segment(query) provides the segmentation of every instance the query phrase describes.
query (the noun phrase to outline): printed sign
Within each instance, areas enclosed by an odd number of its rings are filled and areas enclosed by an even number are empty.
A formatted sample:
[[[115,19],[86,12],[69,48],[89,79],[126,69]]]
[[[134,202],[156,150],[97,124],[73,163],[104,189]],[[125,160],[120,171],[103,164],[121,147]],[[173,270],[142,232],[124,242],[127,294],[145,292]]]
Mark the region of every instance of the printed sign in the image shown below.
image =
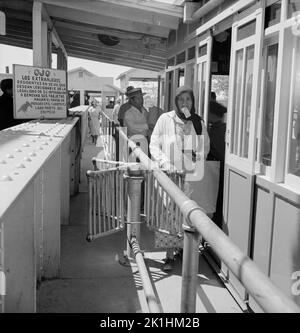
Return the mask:
[[[53,69],[19,65],[13,65],[14,75],[14,90],[13,94],[14,98],[14,117],[17,119],[50,119],[63,118],[67,117],[67,94],[66,71]]]

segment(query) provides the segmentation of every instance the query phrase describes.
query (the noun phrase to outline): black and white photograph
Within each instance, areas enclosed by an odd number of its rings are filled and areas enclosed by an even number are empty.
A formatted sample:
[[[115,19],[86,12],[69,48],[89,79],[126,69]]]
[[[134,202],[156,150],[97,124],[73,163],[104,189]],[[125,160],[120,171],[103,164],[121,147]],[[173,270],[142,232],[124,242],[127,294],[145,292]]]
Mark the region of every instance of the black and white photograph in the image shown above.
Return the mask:
[[[132,331],[141,328],[203,328],[209,314],[220,315],[227,321],[228,314],[255,320],[257,314],[278,313],[300,313],[300,0],[0,0],[0,321],[15,325],[19,320],[10,315],[27,314],[42,325],[54,325],[57,317],[63,315],[64,324],[90,329],[116,328]],[[210,315],[208,329],[218,323]],[[225,321],[219,326],[229,328]]]

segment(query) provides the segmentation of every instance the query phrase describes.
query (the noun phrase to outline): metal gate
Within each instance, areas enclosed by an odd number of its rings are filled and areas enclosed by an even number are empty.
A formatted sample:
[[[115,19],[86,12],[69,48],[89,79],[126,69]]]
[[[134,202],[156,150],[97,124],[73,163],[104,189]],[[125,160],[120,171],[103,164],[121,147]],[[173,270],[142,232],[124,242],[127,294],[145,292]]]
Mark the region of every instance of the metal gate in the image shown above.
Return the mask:
[[[179,208],[164,189],[162,187],[155,178],[152,172],[148,171],[146,174],[145,207],[146,222],[148,227],[152,230],[167,233],[174,235],[182,235],[183,214],[181,212]],[[176,172],[171,173],[167,172],[169,177],[183,192],[184,188],[184,174]]]
[[[97,238],[105,236],[123,230],[125,225],[126,209],[127,188],[124,176],[126,170],[124,169],[115,168],[101,171],[87,171],[89,194],[89,219],[87,240],[91,241]]]
[[[124,166],[105,170],[87,171],[89,191],[89,219],[87,240],[92,241],[98,238],[118,232],[123,230],[126,224],[127,208],[127,194],[128,194],[126,177],[127,173],[127,168]],[[151,171],[144,171],[144,181],[142,193],[143,197],[143,206],[141,219],[143,217],[149,229],[181,236],[182,232],[183,216],[179,208],[164,189],[161,187]],[[181,173],[167,173],[171,180],[182,190],[184,189],[184,175]]]

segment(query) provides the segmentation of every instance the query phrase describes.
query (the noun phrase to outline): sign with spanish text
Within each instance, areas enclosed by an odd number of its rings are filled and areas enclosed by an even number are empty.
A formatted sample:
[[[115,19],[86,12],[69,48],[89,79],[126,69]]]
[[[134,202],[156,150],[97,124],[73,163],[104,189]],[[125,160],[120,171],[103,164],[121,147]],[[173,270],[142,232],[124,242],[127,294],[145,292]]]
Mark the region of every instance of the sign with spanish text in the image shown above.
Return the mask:
[[[17,119],[50,119],[67,118],[67,88],[66,71],[62,70],[44,68],[20,65],[13,65],[13,72],[14,76],[13,85],[14,109],[14,117]]]

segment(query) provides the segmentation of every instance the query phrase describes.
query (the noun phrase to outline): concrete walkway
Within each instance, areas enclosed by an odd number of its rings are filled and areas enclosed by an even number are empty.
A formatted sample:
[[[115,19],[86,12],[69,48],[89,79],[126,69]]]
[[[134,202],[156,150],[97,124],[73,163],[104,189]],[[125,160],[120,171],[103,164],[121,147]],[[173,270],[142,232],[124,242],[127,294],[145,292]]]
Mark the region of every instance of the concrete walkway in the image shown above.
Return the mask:
[[[88,208],[88,198],[85,175],[87,169],[93,169],[90,160],[93,156],[101,156],[101,147],[96,147],[88,140],[83,153],[82,170],[81,174],[80,193],[71,199],[71,217],[69,226],[62,226],[61,233],[61,278],[43,282],[37,293],[37,312],[45,313],[129,313],[148,312],[140,278],[136,265],[133,261],[124,266],[119,263],[118,259],[122,257],[126,246],[126,231],[99,239],[89,244],[85,239],[87,230]],[[177,259],[174,271],[170,275],[160,270],[166,253],[154,249],[154,234],[145,226],[141,227],[141,249],[145,251],[145,261],[151,276],[152,281],[159,300],[162,311],[166,313],[180,313],[181,286],[181,261]],[[243,312],[239,306],[203,257],[200,254],[197,297],[197,313],[230,313]]]

